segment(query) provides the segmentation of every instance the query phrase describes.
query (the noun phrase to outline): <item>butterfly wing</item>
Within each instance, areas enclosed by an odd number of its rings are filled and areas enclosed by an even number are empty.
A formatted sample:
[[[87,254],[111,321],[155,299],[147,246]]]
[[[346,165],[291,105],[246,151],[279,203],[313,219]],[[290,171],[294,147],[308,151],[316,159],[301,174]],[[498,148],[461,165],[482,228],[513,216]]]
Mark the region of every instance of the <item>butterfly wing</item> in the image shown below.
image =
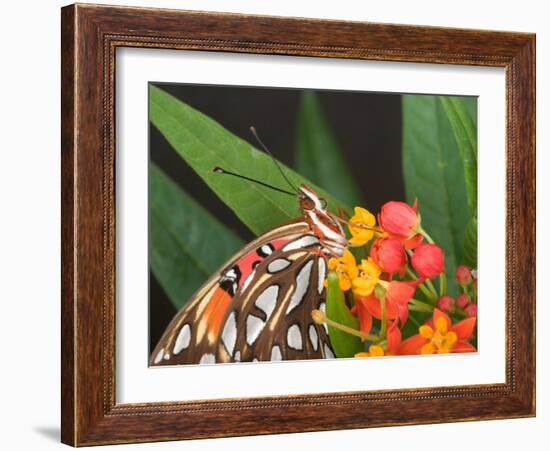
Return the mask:
[[[219,341],[222,329],[226,324],[229,309],[236,295],[245,292],[259,274],[256,270],[262,260],[287,243],[309,231],[309,225],[303,221],[296,221],[273,229],[250,243],[228,261],[204,283],[175,316],[160,339],[151,356],[150,365],[171,365],[187,363],[209,363],[231,361],[230,356],[220,351]]]
[[[324,283],[326,272],[326,262],[320,251],[319,240],[315,235],[307,234],[293,240],[261,262],[257,269],[258,275],[241,295],[236,298],[221,337],[220,352],[226,352],[234,361],[257,361],[305,359],[333,357],[326,330],[323,326],[315,324],[311,317],[311,310],[324,307]]]

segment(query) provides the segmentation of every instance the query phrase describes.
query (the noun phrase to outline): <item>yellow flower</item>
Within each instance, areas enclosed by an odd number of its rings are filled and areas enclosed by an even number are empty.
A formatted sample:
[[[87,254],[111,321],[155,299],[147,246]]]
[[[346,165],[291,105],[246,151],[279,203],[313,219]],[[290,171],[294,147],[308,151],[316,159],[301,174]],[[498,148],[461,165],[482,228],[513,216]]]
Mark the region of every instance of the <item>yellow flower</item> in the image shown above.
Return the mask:
[[[348,227],[352,237],[349,241],[350,244],[356,246],[360,246],[369,242],[374,237],[374,232],[372,229],[376,224],[376,219],[374,215],[364,208],[358,207],[354,207],[355,214],[350,218]]]
[[[351,287],[351,281],[358,276],[359,272],[354,255],[348,250],[346,250],[343,256],[338,258],[330,258],[328,265],[329,269],[336,271],[339,279],[339,286],[342,291],[348,291]],[[325,286],[327,285],[327,281],[325,281]]]
[[[419,335],[426,339],[431,340],[422,346],[420,350],[421,354],[448,353],[451,351],[458,338],[456,333],[453,331],[448,331],[448,324],[444,317],[440,317],[436,320],[435,329],[427,325],[420,326],[419,331]]]
[[[352,280],[353,291],[355,295],[366,297],[370,295],[374,290],[381,274],[381,270],[370,257],[367,260],[363,259],[361,264],[358,267],[360,275]]]
[[[368,352],[360,352],[355,354],[355,357],[380,357],[385,355],[385,352],[383,347],[379,345],[371,345]]]

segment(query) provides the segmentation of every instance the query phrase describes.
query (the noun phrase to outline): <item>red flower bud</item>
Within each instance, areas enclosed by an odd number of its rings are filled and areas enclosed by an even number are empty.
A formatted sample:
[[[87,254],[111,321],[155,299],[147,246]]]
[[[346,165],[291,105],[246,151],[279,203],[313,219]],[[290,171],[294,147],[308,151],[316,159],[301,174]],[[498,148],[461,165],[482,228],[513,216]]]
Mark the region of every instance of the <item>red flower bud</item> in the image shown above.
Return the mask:
[[[441,273],[444,269],[444,254],[442,249],[435,244],[427,243],[423,243],[418,246],[411,258],[412,265],[417,272],[421,277],[430,279]]]
[[[465,309],[464,308],[467,317],[477,317],[478,309],[478,308],[476,304],[470,304],[468,305],[467,305]]]
[[[438,308],[443,311],[448,313],[452,311],[454,306],[455,301],[451,296],[445,295],[441,297],[440,297],[437,303]]]
[[[470,297],[467,293],[463,293],[459,295],[456,300],[456,305],[460,308],[464,309],[470,302],[471,301]]]
[[[392,273],[402,270],[407,261],[406,254],[403,246],[399,240],[391,237],[387,237],[385,238],[379,238],[375,240],[371,248],[370,255],[376,264],[381,268],[383,272]]]
[[[470,284],[472,280],[472,277],[470,268],[464,265],[461,265],[456,268],[456,279],[460,286],[466,286]]]
[[[381,209],[380,213],[378,217],[378,221],[383,230],[388,233],[397,237],[409,239],[417,233],[420,225],[420,218],[416,211],[416,205],[413,207],[403,202],[391,201],[384,204]]]

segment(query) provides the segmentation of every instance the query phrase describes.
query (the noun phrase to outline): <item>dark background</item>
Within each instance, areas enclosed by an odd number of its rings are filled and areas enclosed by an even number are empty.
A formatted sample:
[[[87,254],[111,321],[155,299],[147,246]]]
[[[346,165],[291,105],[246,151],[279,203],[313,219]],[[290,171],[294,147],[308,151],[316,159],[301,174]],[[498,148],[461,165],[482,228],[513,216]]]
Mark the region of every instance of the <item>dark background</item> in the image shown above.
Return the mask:
[[[327,122],[341,149],[363,196],[364,205],[374,212],[387,200],[405,198],[401,161],[401,96],[397,94],[387,94],[341,91],[316,91]],[[258,88],[156,83],[154,84],[196,109],[216,120],[228,130],[258,147],[249,129],[253,124],[264,142],[277,159],[289,166],[293,167],[298,107],[302,90],[274,88]],[[149,122],[149,139],[150,159],[160,167],[185,191],[192,194],[199,203],[217,216],[219,220],[232,229],[247,242],[254,236],[217,197],[175,151],[153,125]],[[156,279],[150,270],[150,291],[149,296],[150,310],[150,352],[154,347],[176,311]]]

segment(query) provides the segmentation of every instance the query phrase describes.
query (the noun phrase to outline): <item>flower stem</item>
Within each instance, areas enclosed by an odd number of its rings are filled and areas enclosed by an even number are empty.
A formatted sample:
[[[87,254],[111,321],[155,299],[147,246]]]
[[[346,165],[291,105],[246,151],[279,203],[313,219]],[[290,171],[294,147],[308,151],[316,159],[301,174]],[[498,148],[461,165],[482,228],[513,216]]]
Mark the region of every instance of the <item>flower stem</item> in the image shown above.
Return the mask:
[[[440,273],[440,296],[442,296],[446,294],[447,290],[447,278],[445,273],[444,271]]]
[[[434,241],[428,233],[422,228],[421,227],[419,231],[429,243],[434,244]]]
[[[434,296],[432,292],[428,289],[424,283],[420,283],[418,286],[423,293],[431,300],[434,301],[436,300],[436,296]],[[418,278],[410,268],[407,264],[406,269],[406,271],[409,276],[414,280],[418,280]]]
[[[410,304],[409,307],[409,311],[414,312],[425,313],[429,313],[427,310],[422,307],[415,306],[414,304]],[[409,316],[409,318],[412,318],[412,316]]]
[[[363,341],[367,340],[375,342],[379,340],[378,336],[368,334],[352,328],[348,326],[341,324],[329,319],[322,311],[318,310],[313,310],[311,314],[314,321],[318,324],[326,324],[334,328],[355,336],[359,337]]]
[[[409,302],[409,308],[410,306],[412,311],[413,310],[429,313],[433,312],[433,306],[431,305],[416,299],[412,298]]]
[[[429,288],[432,294],[432,297],[435,301],[438,297],[437,292],[431,280],[427,279],[426,278],[425,282]]]
[[[409,315],[408,320],[410,320],[416,327],[420,327],[421,324],[415,319],[413,315]],[[410,309],[413,310],[415,309]]]

